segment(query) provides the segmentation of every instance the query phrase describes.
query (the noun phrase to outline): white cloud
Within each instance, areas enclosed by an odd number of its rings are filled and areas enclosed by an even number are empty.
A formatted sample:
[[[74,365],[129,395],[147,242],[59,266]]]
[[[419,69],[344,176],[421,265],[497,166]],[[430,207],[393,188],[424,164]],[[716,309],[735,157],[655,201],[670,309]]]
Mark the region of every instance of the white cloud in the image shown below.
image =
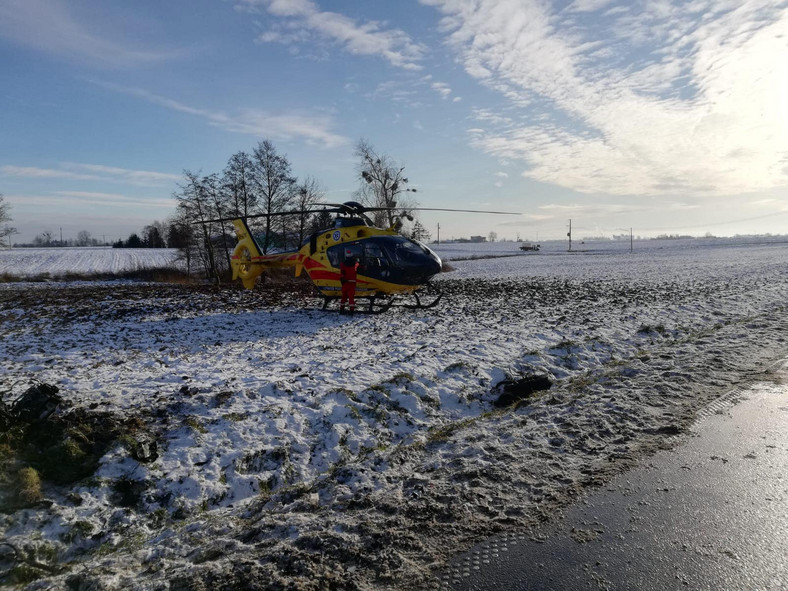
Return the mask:
[[[127,199],[127,197],[121,194],[113,193],[97,192],[75,191],[56,191],[52,193],[59,196],[82,198],[94,200],[99,200],[103,202],[114,201],[122,201]]]
[[[431,88],[439,94],[446,100],[452,92],[451,89],[447,83],[439,82],[435,82],[431,84]]]
[[[642,10],[617,11],[612,8],[602,15],[578,14],[576,10],[602,9],[602,2],[576,2],[573,10],[553,13],[548,3],[516,0],[421,0],[443,11],[442,28],[468,74],[505,96],[520,114],[508,113],[505,118],[489,110],[475,112],[476,119],[487,124],[486,132],[470,135],[472,144],[488,153],[525,163],[525,177],[590,193],[663,195],[668,194],[726,195],[788,186],[788,9],[782,4],[758,0],[730,2],[699,0],[691,3],[664,1],[645,4]]]
[[[61,168],[53,169],[34,167],[25,167],[10,165],[0,167],[0,174],[5,176],[43,179],[88,180],[100,180],[144,186],[161,185],[169,184],[180,179],[179,175],[151,171],[133,170],[94,164],[68,163],[61,163]]]
[[[62,167],[73,170],[82,170],[99,175],[129,182],[133,184],[149,185],[152,184],[164,184],[179,180],[183,177],[174,174],[140,170],[133,170],[102,165],[77,163],[63,163]]]
[[[348,52],[355,55],[379,56],[385,59],[394,66],[409,70],[421,70],[419,63],[425,52],[425,47],[415,42],[404,31],[397,29],[386,29],[384,23],[372,21],[362,23],[338,13],[320,10],[318,6],[310,0],[236,0],[236,9],[253,12],[265,9],[270,15],[284,20],[273,28],[261,34],[258,39],[263,42],[278,42],[288,44],[302,43],[308,39],[310,33],[341,46]]]
[[[486,122],[498,127],[508,128],[514,126],[514,120],[508,117],[499,114],[489,109],[483,109],[475,108],[472,113],[473,118],[479,121]]]
[[[43,179],[50,178],[76,180],[96,180],[101,178],[95,175],[87,175],[63,170],[34,167],[24,167],[12,165],[0,166],[0,174],[5,176]]]
[[[135,96],[170,109],[203,118],[213,125],[231,132],[282,140],[300,139],[329,148],[343,146],[349,143],[349,139],[330,131],[334,124],[333,118],[323,114],[308,114],[294,113],[274,114],[254,109],[243,109],[232,115],[193,107],[139,88],[132,88],[106,83],[97,83],[111,90]]]
[[[606,7],[611,4],[614,0],[575,0],[570,6],[568,10],[580,12],[591,12],[599,10]]]
[[[141,49],[141,45],[122,41],[123,23],[114,23],[114,32],[108,29],[109,23],[91,25],[76,15],[72,5],[61,0],[3,0],[0,4],[0,36],[17,44],[37,50],[65,60],[103,68],[124,68],[162,62],[183,56],[185,52],[178,50],[159,50]]]
[[[52,193],[58,197],[37,197],[26,200],[27,205],[33,203],[44,205],[62,205],[64,201],[61,197],[67,198],[69,206],[80,205],[100,205],[104,207],[151,207],[173,209],[173,202],[171,198],[153,197],[149,198],[131,197],[126,195],[111,193],[76,191],[59,191]]]
[[[410,108],[420,108],[424,107],[426,103],[423,97],[423,93],[421,88],[423,85],[422,81],[414,82],[395,80],[389,80],[378,84],[374,91],[366,95],[373,99],[384,98],[393,102],[400,103]]]

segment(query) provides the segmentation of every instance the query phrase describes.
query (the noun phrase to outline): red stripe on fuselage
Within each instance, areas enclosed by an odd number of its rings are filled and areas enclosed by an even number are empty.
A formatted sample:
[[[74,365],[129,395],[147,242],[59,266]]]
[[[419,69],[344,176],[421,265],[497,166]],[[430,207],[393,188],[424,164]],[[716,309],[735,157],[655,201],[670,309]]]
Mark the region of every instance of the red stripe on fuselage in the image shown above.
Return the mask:
[[[339,280],[340,276],[338,272],[321,269],[313,269],[308,271],[309,277],[314,280],[326,279],[333,280]]]

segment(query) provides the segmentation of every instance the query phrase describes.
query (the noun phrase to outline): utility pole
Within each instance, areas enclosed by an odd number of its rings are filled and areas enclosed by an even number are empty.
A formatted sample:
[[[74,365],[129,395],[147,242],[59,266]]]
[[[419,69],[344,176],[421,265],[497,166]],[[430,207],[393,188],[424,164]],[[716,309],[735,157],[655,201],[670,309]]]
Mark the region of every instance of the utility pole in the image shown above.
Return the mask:
[[[632,226],[630,229],[630,252],[633,252],[633,239]]]
[[[570,218],[569,223],[569,230],[567,234],[569,241],[569,246],[568,251],[571,252],[572,242],[572,234],[571,225],[572,221]]]
[[[437,243],[439,246],[440,242],[440,225],[438,222],[437,227]]]

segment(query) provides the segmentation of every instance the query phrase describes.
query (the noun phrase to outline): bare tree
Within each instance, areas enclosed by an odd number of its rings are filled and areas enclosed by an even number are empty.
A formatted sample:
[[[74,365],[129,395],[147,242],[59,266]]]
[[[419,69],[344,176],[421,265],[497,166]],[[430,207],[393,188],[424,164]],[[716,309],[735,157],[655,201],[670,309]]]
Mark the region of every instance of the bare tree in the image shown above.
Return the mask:
[[[77,233],[76,246],[89,246],[91,243],[91,236],[89,232],[85,230],[83,230]]]
[[[5,201],[4,195],[0,192],[0,224],[4,224],[13,220],[10,216],[10,204]]]
[[[219,220],[217,223],[221,232],[218,244],[225,255],[226,269],[231,269],[231,262],[230,249],[233,246],[228,243],[228,237],[227,232],[228,222],[224,219],[230,215],[229,196],[228,192],[223,191],[218,175],[214,173],[206,176],[201,179],[202,187],[212,206],[214,218]]]
[[[206,276],[213,277],[217,284],[221,282],[221,275],[218,267],[214,245],[212,238],[213,234],[216,229],[216,224],[209,220],[216,219],[215,210],[204,181],[205,177],[201,178],[195,173],[188,171],[184,171],[185,181],[183,185],[179,185],[180,191],[174,195],[177,201],[178,211],[188,223],[194,223],[200,236],[201,240],[193,240],[187,248],[193,249],[193,254],[202,261]]]
[[[185,261],[186,265],[187,276],[191,277],[195,238],[195,227],[191,222],[188,216],[188,209],[179,205],[175,214],[168,222],[167,242],[169,248],[174,248],[178,250],[177,260]]]
[[[297,187],[293,204],[296,209],[301,212],[311,210],[316,206],[323,202],[325,191],[317,180],[313,177],[307,176]],[[305,213],[299,213],[297,217],[298,247],[303,243],[306,237],[311,231],[313,214]]]
[[[402,215],[408,213],[409,208],[415,207],[415,204],[406,203],[401,197],[404,192],[416,192],[416,189],[406,187],[410,181],[404,175],[404,169],[387,156],[377,154],[371,144],[362,138],[356,146],[355,155],[359,160],[358,168],[361,187],[357,193],[362,201],[372,207],[388,208],[382,212],[376,212],[374,219],[376,224],[387,223],[389,227],[398,227]]]
[[[291,165],[287,157],[278,153],[272,142],[266,140],[259,143],[253,152],[252,160],[254,165],[254,184],[258,199],[258,212],[266,215],[264,222],[265,233],[262,245],[263,253],[267,253],[272,243],[273,220],[270,214],[282,212],[287,209],[292,202],[296,180],[291,173]]]
[[[3,239],[7,238],[8,242],[7,246],[10,248],[12,245],[11,240],[11,236],[20,232],[14,227],[5,225],[0,230],[0,246],[2,246]]]
[[[249,155],[245,152],[239,151],[230,158],[223,172],[222,181],[222,187],[228,194],[228,203],[230,207],[230,215],[247,216],[253,211],[257,203],[257,196],[254,190],[254,165]]]
[[[53,235],[51,231],[48,230],[35,237],[33,243],[37,246],[51,246],[53,239]]]
[[[10,204],[6,202],[4,196],[0,192],[0,224],[6,224],[12,220],[10,213]],[[11,236],[19,232],[15,228],[7,225],[0,227],[0,239],[8,237],[8,246],[11,247]],[[2,245],[2,241],[0,241],[0,245]]]

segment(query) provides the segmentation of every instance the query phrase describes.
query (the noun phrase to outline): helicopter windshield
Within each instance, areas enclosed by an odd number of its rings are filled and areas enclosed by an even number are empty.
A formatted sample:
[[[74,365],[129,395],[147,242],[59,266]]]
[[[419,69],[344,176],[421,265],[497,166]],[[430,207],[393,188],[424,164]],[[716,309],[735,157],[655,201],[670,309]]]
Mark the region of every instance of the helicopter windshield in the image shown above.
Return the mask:
[[[408,240],[396,244],[391,248],[389,250],[395,261],[410,262],[421,260],[426,251],[413,241]]]
[[[427,258],[439,261],[438,257],[429,248],[418,242],[401,236],[381,236],[375,238],[373,243],[383,251],[393,265],[398,266],[404,265],[406,266],[422,264]]]

